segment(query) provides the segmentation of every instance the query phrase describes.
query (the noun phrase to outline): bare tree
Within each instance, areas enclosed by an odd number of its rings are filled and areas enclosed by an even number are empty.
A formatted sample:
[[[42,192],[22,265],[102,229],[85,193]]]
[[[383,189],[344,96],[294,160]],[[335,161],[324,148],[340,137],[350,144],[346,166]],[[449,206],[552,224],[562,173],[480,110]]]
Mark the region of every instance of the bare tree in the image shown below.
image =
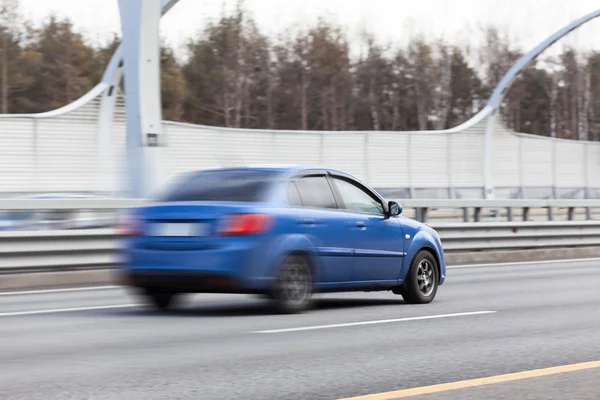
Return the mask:
[[[15,44],[13,38],[19,35],[17,24],[19,20],[18,10],[19,0],[0,0],[0,81],[1,103],[1,109],[4,114],[8,113],[9,93],[9,75],[10,51],[14,46],[18,45],[18,40]]]
[[[433,72],[436,77],[437,84],[434,87],[432,93],[432,111],[431,115],[435,118],[433,125],[435,130],[440,130],[446,127],[451,105],[452,89],[451,80],[452,82],[452,55],[450,50],[445,43],[439,42],[436,47],[436,61],[435,68]]]

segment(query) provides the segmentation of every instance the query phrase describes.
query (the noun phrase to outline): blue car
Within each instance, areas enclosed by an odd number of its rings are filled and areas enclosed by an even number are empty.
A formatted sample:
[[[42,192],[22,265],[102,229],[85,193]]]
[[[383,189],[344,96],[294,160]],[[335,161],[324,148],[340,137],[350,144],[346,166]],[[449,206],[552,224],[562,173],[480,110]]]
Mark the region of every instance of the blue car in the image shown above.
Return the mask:
[[[406,302],[416,304],[431,303],[444,280],[446,271],[442,246],[437,232],[426,225],[401,216],[402,208],[398,203],[385,201],[377,192],[349,174],[333,169],[301,167],[246,167],[208,170],[186,174],[172,184],[149,205],[130,210],[121,226],[124,242],[122,275],[126,284],[138,288],[159,309],[171,308],[182,293],[249,293],[269,297],[282,312],[301,312],[309,306],[312,294],[318,292],[363,291],[390,291],[403,296]]]

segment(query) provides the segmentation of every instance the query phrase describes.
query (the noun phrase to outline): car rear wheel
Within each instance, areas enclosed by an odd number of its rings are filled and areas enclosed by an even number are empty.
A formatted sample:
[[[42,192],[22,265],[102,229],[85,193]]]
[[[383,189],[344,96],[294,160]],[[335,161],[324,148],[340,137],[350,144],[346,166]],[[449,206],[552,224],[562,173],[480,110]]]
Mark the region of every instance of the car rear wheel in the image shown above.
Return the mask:
[[[162,292],[147,290],[146,292],[146,296],[151,302],[154,307],[160,310],[165,310],[174,306],[176,302],[176,298],[178,297],[177,293],[167,292]]]
[[[429,251],[423,250],[416,254],[411,264],[411,267],[407,275],[404,285],[394,292],[401,294],[406,302],[410,304],[426,304],[432,302],[436,295],[439,281],[439,275],[437,263],[435,258]]]
[[[279,271],[274,289],[273,288],[272,296],[275,306],[280,312],[287,313],[299,313],[307,309],[310,306],[313,289],[312,275],[309,262],[303,255],[289,255],[284,261]]]

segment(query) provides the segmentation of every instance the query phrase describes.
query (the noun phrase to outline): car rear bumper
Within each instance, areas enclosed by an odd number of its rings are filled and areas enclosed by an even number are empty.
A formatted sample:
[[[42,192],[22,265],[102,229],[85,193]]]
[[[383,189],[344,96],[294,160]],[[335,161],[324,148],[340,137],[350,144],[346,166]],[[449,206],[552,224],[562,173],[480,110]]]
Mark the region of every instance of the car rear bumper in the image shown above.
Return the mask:
[[[121,271],[124,283],[139,287],[150,287],[163,290],[171,290],[181,292],[248,293],[266,290],[271,284],[269,274],[265,265],[265,247],[252,242],[237,243],[217,248],[200,250],[170,250],[148,249],[131,247],[126,249],[120,254],[123,267]]]
[[[252,252],[252,248],[242,248],[229,247],[225,248],[204,250],[173,250],[175,251],[152,249],[129,249],[122,253],[122,261],[128,271],[165,271],[179,273],[196,273],[238,276],[244,273],[244,266],[248,263]]]
[[[134,271],[128,270],[122,270],[120,278],[122,284],[135,287],[157,291],[184,293],[263,293],[266,289],[247,287],[244,283],[237,279],[226,274],[186,271],[158,270],[146,271],[138,270]]]

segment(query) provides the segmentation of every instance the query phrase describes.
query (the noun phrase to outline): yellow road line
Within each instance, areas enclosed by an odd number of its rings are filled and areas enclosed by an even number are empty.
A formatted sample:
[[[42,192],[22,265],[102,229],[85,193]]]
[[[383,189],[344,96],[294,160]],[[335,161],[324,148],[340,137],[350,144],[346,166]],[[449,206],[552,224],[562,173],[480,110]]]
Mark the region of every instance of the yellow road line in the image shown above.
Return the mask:
[[[401,390],[354,397],[340,400],[389,400],[436,393],[456,390],[513,381],[533,378],[565,373],[597,368],[600,368],[600,361],[592,361],[594,362],[581,363],[548,368],[494,376],[482,378],[467,380]]]

